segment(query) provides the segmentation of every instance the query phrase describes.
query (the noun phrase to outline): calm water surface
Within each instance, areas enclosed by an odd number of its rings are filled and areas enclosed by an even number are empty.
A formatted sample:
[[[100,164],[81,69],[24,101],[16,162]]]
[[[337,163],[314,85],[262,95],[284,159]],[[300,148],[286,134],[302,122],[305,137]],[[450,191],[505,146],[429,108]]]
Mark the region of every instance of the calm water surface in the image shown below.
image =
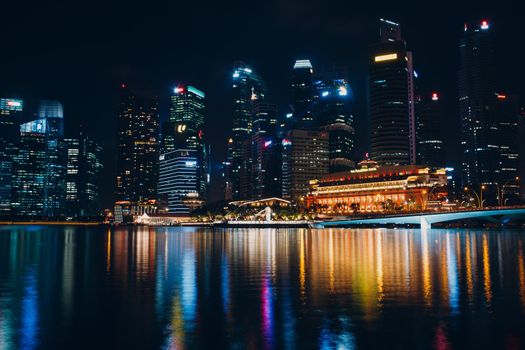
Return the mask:
[[[525,233],[517,231],[419,230],[364,229],[350,230],[216,230],[189,228],[124,228],[110,229],[100,227],[0,226],[0,349],[224,349],[394,348],[473,348],[514,349],[525,348]]]

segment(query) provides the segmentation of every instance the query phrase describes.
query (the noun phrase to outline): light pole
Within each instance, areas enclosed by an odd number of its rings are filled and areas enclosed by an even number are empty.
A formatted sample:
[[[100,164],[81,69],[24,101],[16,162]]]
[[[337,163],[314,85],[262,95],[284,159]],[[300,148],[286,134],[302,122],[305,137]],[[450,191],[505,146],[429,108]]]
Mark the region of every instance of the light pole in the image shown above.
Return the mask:
[[[508,199],[504,200],[504,194],[505,186],[506,188],[511,181],[515,181],[517,182],[519,181],[519,177],[517,175],[514,180],[509,180],[501,187],[500,196],[500,206],[506,206],[506,204],[505,204]]]
[[[483,208],[483,189],[484,191],[486,187],[485,186],[485,185],[481,185],[480,190],[480,208]]]
[[[482,202],[480,198],[480,197],[477,192],[472,189],[470,189],[475,195],[478,201],[478,207],[481,208],[482,206]],[[467,192],[469,191],[469,188],[468,187],[464,187],[464,191]]]

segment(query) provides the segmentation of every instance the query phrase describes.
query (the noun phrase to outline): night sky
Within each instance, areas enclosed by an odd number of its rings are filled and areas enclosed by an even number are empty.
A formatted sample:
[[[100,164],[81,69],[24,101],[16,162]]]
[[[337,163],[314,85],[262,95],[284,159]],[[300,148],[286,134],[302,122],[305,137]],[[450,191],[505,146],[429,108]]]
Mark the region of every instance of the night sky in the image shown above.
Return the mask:
[[[440,91],[447,113],[448,161],[454,164],[459,125],[457,98],[458,44],[464,21],[489,18],[497,32],[496,69],[500,77],[502,92],[518,95],[525,104],[523,25],[524,4],[520,2],[493,2],[487,7],[482,2],[398,1],[298,1],[198,1],[144,2],[43,1],[35,2],[19,0],[3,4],[0,17],[0,32],[2,36],[0,96],[30,99],[54,99],[64,103],[66,134],[74,137],[80,124],[105,146],[104,167],[103,206],[111,206],[113,188],[118,90],[120,83],[125,82],[136,91],[161,96],[161,119],[167,118],[167,97],[177,83],[187,82],[206,92],[207,98],[207,136],[212,146],[214,169],[218,168],[225,155],[225,142],[231,127],[231,104],[229,98],[233,60],[241,60],[253,66],[267,82],[269,99],[279,104],[281,114],[286,113],[290,98],[289,84],[291,68],[295,59],[310,58],[315,68],[334,63],[347,65],[355,98],[353,114],[356,120],[358,155],[367,150],[366,80],[368,45],[378,40],[378,18],[386,18],[401,23],[403,36],[414,53],[415,68],[420,77],[420,87],[429,91]],[[217,199],[219,180],[215,171],[213,199]]]

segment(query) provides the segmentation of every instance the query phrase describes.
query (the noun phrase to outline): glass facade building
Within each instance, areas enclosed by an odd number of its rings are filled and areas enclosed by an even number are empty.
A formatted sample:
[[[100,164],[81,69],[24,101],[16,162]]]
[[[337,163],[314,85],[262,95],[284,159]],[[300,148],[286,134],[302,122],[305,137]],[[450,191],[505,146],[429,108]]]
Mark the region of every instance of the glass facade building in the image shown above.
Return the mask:
[[[198,199],[199,195],[198,182],[198,159],[196,150],[192,149],[180,149],[159,155],[159,171],[158,194],[168,205],[168,212],[172,214],[181,215],[187,215],[191,212],[192,202]]]
[[[159,148],[159,107],[157,98],[139,98],[123,84],[121,90],[120,110],[117,122],[117,156],[116,201],[123,201],[144,202],[156,198]]]
[[[369,61],[369,101],[371,158],[382,165],[411,164],[416,163],[416,142],[415,105],[413,81],[414,77],[412,53],[406,49],[406,43],[402,40],[399,24],[385,20],[380,20],[380,27],[381,42],[372,46]]]
[[[300,129],[312,129],[316,127],[312,113],[313,93],[313,67],[310,61],[306,59],[301,60],[296,60],[293,67],[292,76],[292,82],[291,86],[292,90],[293,108],[293,128]]]
[[[438,92],[433,92],[420,95],[417,100],[417,154],[418,164],[428,165],[441,167],[445,167],[445,154],[442,127],[444,126],[444,118],[442,106],[441,97]]]

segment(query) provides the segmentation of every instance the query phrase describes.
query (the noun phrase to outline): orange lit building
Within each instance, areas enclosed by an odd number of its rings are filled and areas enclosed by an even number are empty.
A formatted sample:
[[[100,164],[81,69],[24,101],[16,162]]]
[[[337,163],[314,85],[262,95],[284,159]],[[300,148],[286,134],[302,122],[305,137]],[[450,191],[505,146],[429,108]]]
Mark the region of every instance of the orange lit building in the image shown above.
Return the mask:
[[[447,192],[447,180],[445,169],[434,169],[424,165],[379,166],[374,162],[366,160],[360,169],[330,174],[319,179],[310,181],[310,191],[306,199],[307,208],[324,213],[349,213],[357,211],[383,211],[418,210],[427,209],[427,202],[432,201],[432,203],[445,199]]]

